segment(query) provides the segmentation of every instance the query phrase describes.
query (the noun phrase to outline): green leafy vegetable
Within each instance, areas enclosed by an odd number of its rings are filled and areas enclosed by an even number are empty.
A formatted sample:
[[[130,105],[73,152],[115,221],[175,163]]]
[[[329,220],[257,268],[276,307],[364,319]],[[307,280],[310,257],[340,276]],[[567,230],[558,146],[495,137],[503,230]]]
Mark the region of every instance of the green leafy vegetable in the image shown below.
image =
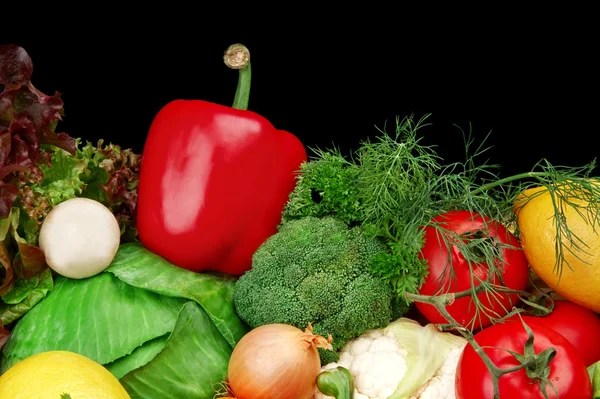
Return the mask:
[[[136,243],[128,243],[121,246],[111,266],[102,273],[88,279],[78,280],[56,277],[54,288],[45,299],[19,320],[4,347],[0,361],[0,373],[26,357],[48,350],[67,350],[79,353],[103,365],[123,382],[133,398],[147,398],[150,392],[165,391],[161,397],[214,398],[214,385],[225,380],[229,358],[233,347],[249,329],[235,313],[233,302],[234,277],[214,274],[200,274],[176,267]]]
[[[56,278],[54,290],[47,297],[23,317],[15,327],[3,350],[4,355],[0,362],[0,371],[4,372],[13,365],[27,357],[46,350],[66,350],[81,354],[102,364],[110,363],[122,357],[150,340],[170,333],[174,326],[179,312],[186,300],[181,298],[163,297],[154,293],[137,289],[121,281],[110,273],[102,273],[96,277],[83,280],[70,279],[60,276]]]
[[[137,235],[134,225],[134,213],[137,197],[136,193],[141,157],[130,150],[125,150],[113,144],[105,145],[101,139],[95,146],[88,142],[82,147],[78,138],[75,156],[59,148],[50,146],[44,147],[50,156],[50,165],[40,165],[44,180],[27,184],[22,187],[22,195],[18,200],[18,204],[23,210],[19,231],[29,245],[36,245],[41,225],[49,211],[55,206],[69,199],[77,197],[91,198],[107,206],[115,215],[121,227],[124,242],[133,241]]]
[[[137,348],[129,355],[118,359],[113,362],[104,365],[114,376],[120,379],[121,378],[131,371],[143,366],[148,363],[158,355],[165,347],[170,334],[166,334],[145,343],[141,346]]]
[[[592,390],[593,394],[592,399],[600,399],[600,362],[598,362],[588,367],[588,371],[591,379],[592,381]]]
[[[13,290],[1,298],[0,305],[0,324],[8,325],[18,319],[43,299],[47,296],[47,294],[54,288],[54,283],[50,269],[46,269],[39,275],[34,277],[29,280],[22,279],[18,279]]]
[[[175,266],[137,243],[128,243],[121,246],[111,265],[106,271],[112,273],[121,280],[132,286],[169,297],[178,297],[195,301],[200,304],[210,317],[221,333],[232,346],[248,332],[248,327],[238,316],[234,307],[233,300],[236,278],[227,275],[204,273],[196,273]]]
[[[174,329],[163,350],[155,357],[153,361],[131,372],[121,379],[122,384],[132,397],[142,399],[156,397],[167,399],[192,398],[208,398],[212,399],[215,395],[215,385],[226,378],[229,360],[233,349],[220,333],[204,311],[195,302],[187,302],[182,309]]]
[[[30,279],[47,269],[43,252],[37,246],[29,244],[21,236],[19,232],[20,218],[21,213],[20,208],[14,207],[10,211],[6,222],[1,225],[5,230],[0,233],[5,238],[0,244],[0,250],[6,271],[4,281],[0,290],[0,296],[6,295],[14,286],[17,278]]]

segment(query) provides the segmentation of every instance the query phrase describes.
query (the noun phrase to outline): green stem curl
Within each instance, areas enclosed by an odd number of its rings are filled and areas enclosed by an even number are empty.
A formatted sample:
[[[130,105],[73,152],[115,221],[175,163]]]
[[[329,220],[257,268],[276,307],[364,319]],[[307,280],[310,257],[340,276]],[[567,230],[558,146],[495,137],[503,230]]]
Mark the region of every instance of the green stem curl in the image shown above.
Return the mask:
[[[251,74],[250,53],[247,47],[242,44],[237,43],[228,47],[224,55],[224,62],[228,68],[239,70],[238,83],[233,103],[232,108],[243,110],[247,110],[249,101],[251,82]]]

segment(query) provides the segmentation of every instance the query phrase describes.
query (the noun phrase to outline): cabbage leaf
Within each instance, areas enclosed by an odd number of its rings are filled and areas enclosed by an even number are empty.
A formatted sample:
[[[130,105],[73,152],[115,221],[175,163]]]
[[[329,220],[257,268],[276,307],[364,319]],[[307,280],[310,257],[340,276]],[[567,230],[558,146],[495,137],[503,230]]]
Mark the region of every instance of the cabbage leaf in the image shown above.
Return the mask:
[[[122,244],[108,271],[129,285],[170,297],[180,297],[195,301],[206,311],[221,333],[233,347],[248,330],[248,326],[238,317],[233,304],[233,297],[236,278],[227,275],[207,273],[197,273],[174,266],[163,258],[151,252],[138,243]]]
[[[201,398],[213,399],[220,388],[219,384],[226,379],[229,360],[233,349],[219,332],[206,313],[194,302],[190,301],[184,305],[176,324],[175,328],[164,349],[156,357],[153,361],[140,368],[133,371],[120,380],[133,399],[159,398],[164,399]]]
[[[103,273],[85,280],[70,279],[60,276],[55,279],[55,286],[48,296],[31,310],[17,323],[3,349],[3,356],[0,362],[0,372],[4,373],[12,365],[32,355],[49,350],[64,350],[79,353],[101,364],[109,363],[132,352],[136,348],[151,340],[169,333],[173,330],[177,317],[186,299],[165,297],[130,286],[108,273]]]

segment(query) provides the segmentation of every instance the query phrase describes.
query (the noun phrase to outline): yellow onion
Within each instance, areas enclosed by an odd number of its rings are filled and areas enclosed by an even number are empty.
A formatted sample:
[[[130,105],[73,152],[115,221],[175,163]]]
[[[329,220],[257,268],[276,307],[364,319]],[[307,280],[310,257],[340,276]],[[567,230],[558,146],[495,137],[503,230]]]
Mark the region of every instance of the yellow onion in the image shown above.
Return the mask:
[[[229,388],[237,399],[311,399],[316,390],[316,380],[321,368],[319,355],[317,348],[332,350],[330,335],[328,339],[314,334],[310,322],[305,331],[286,324],[268,324],[253,329],[242,338],[235,347],[230,359],[228,373]]]

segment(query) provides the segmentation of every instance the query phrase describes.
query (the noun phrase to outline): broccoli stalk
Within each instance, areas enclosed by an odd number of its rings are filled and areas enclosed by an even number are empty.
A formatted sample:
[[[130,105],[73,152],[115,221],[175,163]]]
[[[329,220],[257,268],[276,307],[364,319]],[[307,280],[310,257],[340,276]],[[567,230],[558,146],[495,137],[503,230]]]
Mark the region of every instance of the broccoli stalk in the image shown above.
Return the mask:
[[[315,333],[323,336],[332,335],[334,351],[319,351],[323,365],[338,360],[338,351],[350,340],[370,329],[382,328],[407,311],[408,307],[395,304],[393,289],[389,281],[372,273],[370,263],[374,257],[386,251],[386,246],[377,239],[369,236],[359,227],[350,227],[345,223],[333,217],[307,217],[282,223],[277,233],[269,238],[254,254],[252,269],[240,277],[236,284],[234,301],[237,313],[252,328],[271,323],[283,323],[303,328],[310,322],[313,326]]]

